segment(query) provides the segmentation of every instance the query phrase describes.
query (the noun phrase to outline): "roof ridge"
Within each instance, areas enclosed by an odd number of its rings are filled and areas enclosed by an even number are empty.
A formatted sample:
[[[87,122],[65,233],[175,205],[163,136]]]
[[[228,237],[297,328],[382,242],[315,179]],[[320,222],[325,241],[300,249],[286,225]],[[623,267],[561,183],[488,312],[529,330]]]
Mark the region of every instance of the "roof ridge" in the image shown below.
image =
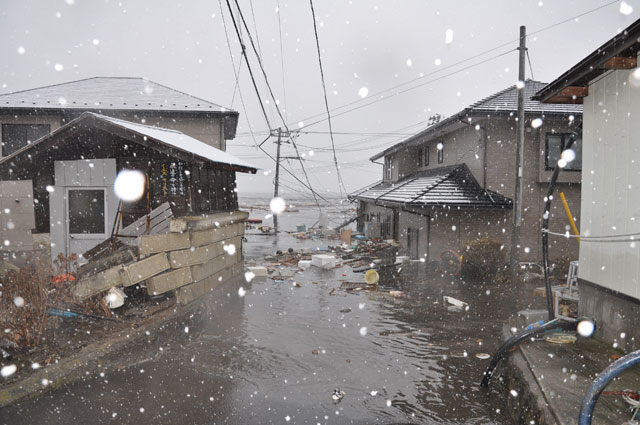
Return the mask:
[[[178,134],[186,135],[186,134],[178,130],[173,129],[164,127],[160,127],[139,123],[118,118],[110,116],[89,111],[85,111],[80,115],[91,115],[96,117],[99,119],[105,119],[111,121],[116,121],[143,127],[151,129],[164,131],[171,132]]]
[[[95,77],[91,77],[78,80],[68,81],[63,83],[59,83],[42,86],[29,89],[18,90],[16,91],[0,94],[0,97],[5,96],[28,92],[31,91],[39,90],[48,88],[52,87],[61,86],[73,83],[95,79],[100,78],[106,78],[104,77],[99,77],[93,76]]]

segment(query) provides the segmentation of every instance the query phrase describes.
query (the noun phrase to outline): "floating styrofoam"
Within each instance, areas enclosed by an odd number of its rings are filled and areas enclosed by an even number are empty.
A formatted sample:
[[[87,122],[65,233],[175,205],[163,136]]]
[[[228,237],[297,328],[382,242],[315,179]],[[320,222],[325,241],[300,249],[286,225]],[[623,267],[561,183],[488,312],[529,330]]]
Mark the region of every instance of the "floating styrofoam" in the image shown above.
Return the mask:
[[[402,264],[410,261],[410,257],[408,256],[396,256],[395,263],[396,264]]]
[[[268,272],[266,268],[267,267],[258,266],[254,266],[256,267],[248,267],[246,268],[256,276],[254,277],[266,277],[268,276]]]
[[[298,268],[305,270],[311,266],[312,262],[311,260],[300,260],[298,263]]]
[[[322,254],[317,255],[313,255],[311,263],[312,265],[323,269],[330,269],[336,266],[336,259],[334,256]]]

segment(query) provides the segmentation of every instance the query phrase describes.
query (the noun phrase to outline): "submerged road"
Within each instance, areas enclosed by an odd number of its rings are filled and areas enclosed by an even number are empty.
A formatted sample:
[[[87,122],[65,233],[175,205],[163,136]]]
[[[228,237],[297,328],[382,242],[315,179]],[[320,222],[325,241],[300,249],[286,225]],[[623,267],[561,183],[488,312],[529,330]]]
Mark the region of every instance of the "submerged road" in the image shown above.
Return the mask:
[[[255,280],[240,289],[229,285],[220,287],[191,326],[177,333],[169,333],[148,359],[120,370],[106,370],[38,397],[0,410],[1,424],[99,424],[105,423],[158,424],[368,424],[372,423],[459,424],[505,424],[512,423],[504,407],[504,395],[493,389],[484,392],[478,386],[488,361],[476,358],[475,353],[494,351],[500,328],[507,318],[525,305],[518,305],[519,293],[531,290],[523,287],[466,284],[441,278],[428,279],[417,269],[403,270],[399,279],[382,274],[380,293],[348,293],[334,288],[354,274],[347,265],[342,269],[324,271],[313,267],[295,277],[302,287],[294,287],[291,281]],[[320,245],[311,241],[300,242],[288,237],[250,236],[245,246],[246,260],[259,260],[278,249]],[[469,311],[451,311],[442,303],[443,294],[470,302]],[[406,292],[403,298],[392,298],[383,292],[399,288]],[[336,387],[345,392],[344,398],[335,404],[331,396]]]

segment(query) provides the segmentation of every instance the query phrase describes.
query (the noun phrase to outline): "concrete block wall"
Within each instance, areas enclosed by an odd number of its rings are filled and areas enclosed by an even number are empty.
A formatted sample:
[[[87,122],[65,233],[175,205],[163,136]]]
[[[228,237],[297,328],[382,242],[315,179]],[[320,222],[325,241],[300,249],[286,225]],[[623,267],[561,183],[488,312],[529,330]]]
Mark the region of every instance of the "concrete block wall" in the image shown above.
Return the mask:
[[[96,295],[114,286],[130,286],[144,281],[149,295],[159,295],[173,290],[179,303],[187,303],[202,295],[243,271],[243,257],[242,242],[244,234],[244,223],[248,217],[247,213],[235,211],[201,217],[184,217],[175,220],[186,222],[186,226],[169,226],[175,229],[186,229],[181,233],[171,233],[140,236],[139,241],[140,254],[143,258],[138,261],[125,265],[118,265],[95,275],[87,277],[77,283],[75,292],[78,297],[85,297]],[[233,248],[224,248],[233,244]]]

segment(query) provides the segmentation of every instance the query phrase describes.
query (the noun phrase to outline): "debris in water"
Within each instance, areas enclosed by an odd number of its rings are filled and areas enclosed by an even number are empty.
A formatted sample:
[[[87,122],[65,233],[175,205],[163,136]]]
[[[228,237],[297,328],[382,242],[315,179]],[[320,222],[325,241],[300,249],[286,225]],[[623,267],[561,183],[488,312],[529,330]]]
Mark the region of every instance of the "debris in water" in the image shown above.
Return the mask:
[[[333,393],[332,398],[334,402],[338,402],[344,398],[345,394],[346,393],[338,388],[336,388]]]
[[[445,302],[460,308],[464,308],[466,310],[470,309],[469,308],[469,304],[465,302],[449,296],[443,296],[443,299]]]
[[[392,297],[402,297],[404,296],[404,292],[402,291],[393,290],[389,292],[389,295]]]
[[[491,357],[488,353],[476,353],[475,357],[476,356],[479,359],[483,360],[488,359]]]

